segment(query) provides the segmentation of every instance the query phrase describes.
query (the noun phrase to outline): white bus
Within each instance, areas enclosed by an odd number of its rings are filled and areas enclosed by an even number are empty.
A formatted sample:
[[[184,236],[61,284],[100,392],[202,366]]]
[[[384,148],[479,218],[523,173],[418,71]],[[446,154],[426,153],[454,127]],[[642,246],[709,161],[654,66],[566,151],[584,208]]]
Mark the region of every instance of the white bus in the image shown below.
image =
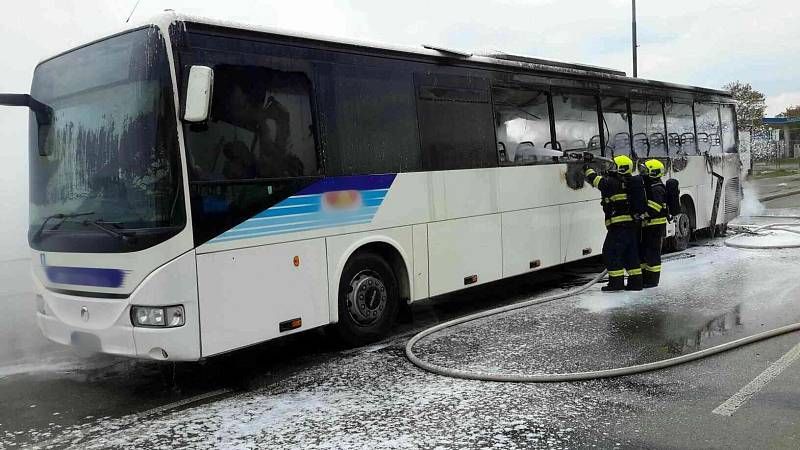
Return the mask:
[[[46,337],[57,342],[106,353],[171,361],[201,359],[286,335],[332,324],[346,341],[356,344],[378,339],[390,329],[400,309],[408,303],[600,254],[605,232],[598,191],[582,182],[581,165],[553,150],[661,158],[680,182],[683,210],[678,216],[674,246],[685,246],[693,230],[722,226],[738,214],[740,173],[733,105],[729,92],[630,78],[615,70],[501,54],[475,55],[435,48],[408,49],[329,40],[167,13],[146,24],[59,54],[37,65],[30,94],[2,95],[0,104],[30,106],[30,241],[39,326]]]

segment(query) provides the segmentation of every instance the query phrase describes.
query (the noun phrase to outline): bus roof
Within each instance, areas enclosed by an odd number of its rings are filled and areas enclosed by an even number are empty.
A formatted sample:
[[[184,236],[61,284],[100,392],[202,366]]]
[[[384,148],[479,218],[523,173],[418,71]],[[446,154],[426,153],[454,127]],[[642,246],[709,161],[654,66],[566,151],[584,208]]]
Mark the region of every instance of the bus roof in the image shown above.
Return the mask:
[[[598,81],[614,81],[637,86],[686,91],[725,97],[732,96],[729,91],[637,78],[627,77],[625,71],[583,64],[563,62],[509,54],[502,52],[471,52],[421,44],[420,47],[412,47],[384,44],[351,39],[337,38],[238,22],[180,13],[175,13],[174,19],[178,21],[285,37],[295,39],[357,50],[400,54],[467,63],[475,63],[503,68],[515,68],[527,71],[594,78]]]
[[[590,79],[594,81],[622,83],[636,87],[675,90],[730,98],[732,94],[728,91],[639,78],[628,77],[624,71],[584,64],[564,62],[511,54],[500,51],[484,52],[471,52],[421,44],[419,48],[377,43],[351,39],[337,38],[277,28],[212,18],[167,10],[157,15],[138,22],[133,26],[127,26],[122,32],[148,25],[158,25],[165,27],[172,23],[181,22],[241,31],[257,33],[346,49],[376,53],[390,53],[398,56],[403,55],[450,62],[456,64],[475,64],[495,67],[499,69],[513,69],[545,75],[558,75]]]

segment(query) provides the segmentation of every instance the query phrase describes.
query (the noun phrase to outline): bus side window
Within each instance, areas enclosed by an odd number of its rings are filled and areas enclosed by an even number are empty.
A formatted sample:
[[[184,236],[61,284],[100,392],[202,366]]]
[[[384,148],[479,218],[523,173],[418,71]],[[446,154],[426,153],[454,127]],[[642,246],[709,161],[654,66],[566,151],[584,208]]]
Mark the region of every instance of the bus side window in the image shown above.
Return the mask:
[[[543,155],[541,149],[545,149],[545,144],[551,141],[551,134],[547,92],[496,87],[492,91],[499,161],[501,165],[522,165],[540,163],[553,163],[553,156]]]
[[[563,93],[553,94],[553,107],[555,118],[556,138],[564,151],[578,150],[587,151],[599,156],[601,152],[598,119],[597,99],[594,95]]]
[[[311,83],[305,71],[285,70],[249,65],[257,56],[242,65],[226,63],[242,57],[238,54],[222,56],[224,62],[214,65],[214,90],[209,120],[202,125],[190,124],[185,125],[195,243],[199,245],[268,208],[312,181],[320,173],[311,99]]]
[[[634,150],[638,157],[642,158],[652,156],[667,156],[667,147],[664,138],[664,119],[661,101],[651,100],[631,100],[632,126],[634,137]]]
[[[215,69],[214,95],[208,133],[213,131],[218,123],[234,135],[222,136],[226,144],[236,143],[222,149],[228,171],[223,173],[225,179],[258,178],[280,178],[306,176],[316,174],[318,166],[310,99],[311,85],[307,76],[301,72],[282,71],[254,66],[217,65]],[[244,170],[241,165],[255,166]]]
[[[631,156],[632,142],[629,130],[628,104],[626,98],[622,97],[601,97],[603,133],[606,145],[606,156],[613,157],[619,155],[624,155]]]
[[[737,125],[733,105],[721,105],[720,111],[721,119],[721,142],[724,153],[736,153],[737,151],[736,141]]]
[[[325,134],[326,169],[328,175],[344,175],[409,172],[419,171],[422,166],[418,130],[416,104],[413,88],[412,73],[400,64],[386,64],[381,68],[367,67],[375,60],[364,57],[363,65],[333,64],[318,64],[316,68],[318,96],[321,126]]]
[[[668,132],[677,134],[680,138],[676,141],[670,139],[669,154],[674,155],[680,154],[691,155],[697,154],[697,141],[695,134],[692,105],[687,103],[674,103],[670,102],[665,105],[665,111]]]
[[[697,141],[698,149],[701,153],[708,152],[714,154],[722,153],[721,135],[719,105],[704,103],[695,103],[695,120],[697,131]]]
[[[492,113],[488,80],[474,77],[416,73],[414,79],[417,92],[417,110],[424,167],[429,170],[441,170],[495,167],[499,164],[494,129],[492,125]]]

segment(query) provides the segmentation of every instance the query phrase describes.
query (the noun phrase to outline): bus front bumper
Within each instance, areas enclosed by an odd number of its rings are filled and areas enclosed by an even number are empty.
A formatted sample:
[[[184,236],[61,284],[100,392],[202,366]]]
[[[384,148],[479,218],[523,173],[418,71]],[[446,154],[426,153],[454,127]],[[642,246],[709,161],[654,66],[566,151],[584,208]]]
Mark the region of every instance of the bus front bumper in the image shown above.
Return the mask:
[[[37,321],[40,329],[44,336],[52,341],[73,347],[80,356],[95,353],[103,353],[129,357],[175,361],[195,361],[201,357],[195,327],[185,325],[181,327],[158,329],[134,327],[130,321],[130,305],[120,305],[118,300],[80,298],[44,291],[43,300],[45,313],[37,312]],[[80,312],[83,308],[87,308],[90,314],[107,316],[112,314],[118,317],[111,323],[104,326],[79,326],[67,318],[58,317],[65,311],[71,310]],[[103,302],[116,302],[104,305]]]
[[[48,290],[35,275],[33,276],[37,307],[37,323],[44,336],[55,342],[73,347],[80,354],[103,353],[130,357],[172,361],[195,361],[201,358],[199,335],[199,314],[195,291],[180,292],[181,288],[196,285],[191,273],[181,273],[181,266],[189,265],[194,269],[193,255],[181,257],[159,268],[128,297],[123,299],[86,297]],[[171,328],[156,328],[134,327],[131,320],[131,305],[158,306],[179,303],[185,309],[185,322],[182,326]],[[174,279],[181,276],[185,279],[185,283],[165,283],[165,280]]]

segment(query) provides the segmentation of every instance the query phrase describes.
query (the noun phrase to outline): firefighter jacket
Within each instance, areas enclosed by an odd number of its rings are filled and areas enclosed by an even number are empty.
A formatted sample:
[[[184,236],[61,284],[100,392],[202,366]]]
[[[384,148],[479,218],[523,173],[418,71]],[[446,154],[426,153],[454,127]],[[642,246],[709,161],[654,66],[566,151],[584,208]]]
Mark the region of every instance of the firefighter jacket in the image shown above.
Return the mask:
[[[666,202],[666,188],[660,178],[645,177],[645,190],[647,198],[647,209],[646,216],[642,223],[643,227],[660,225],[666,228],[668,210]]]
[[[605,224],[607,228],[622,226],[630,226],[635,222],[631,212],[630,203],[628,196],[626,182],[630,179],[630,175],[621,175],[613,172],[606,175],[599,175],[591,168],[587,168],[585,172],[586,176],[586,181],[594,187],[599,189],[601,193],[601,201],[605,216]]]

